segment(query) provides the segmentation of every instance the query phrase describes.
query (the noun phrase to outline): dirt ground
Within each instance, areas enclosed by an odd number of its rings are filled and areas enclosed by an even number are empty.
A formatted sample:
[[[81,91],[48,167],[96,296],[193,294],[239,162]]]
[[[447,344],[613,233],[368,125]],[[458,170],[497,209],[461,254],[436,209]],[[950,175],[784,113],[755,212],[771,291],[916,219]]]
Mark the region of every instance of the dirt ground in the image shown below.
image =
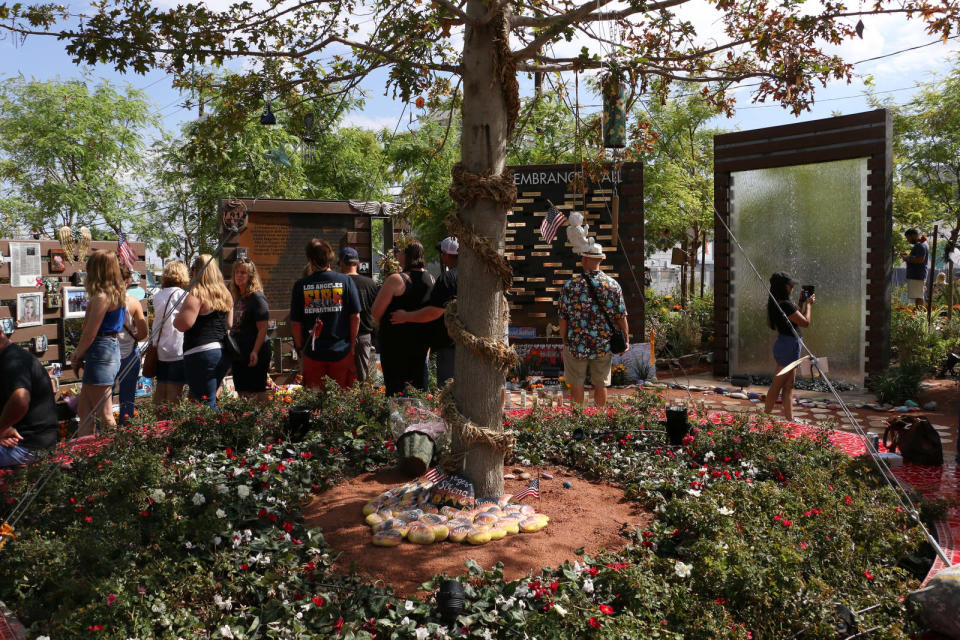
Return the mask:
[[[545,567],[552,567],[579,558],[573,551],[582,547],[591,555],[601,549],[615,551],[624,548],[629,542],[618,533],[650,523],[652,515],[624,499],[622,491],[610,485],[588,481],[563,468],[543,467],[539,471],[553,474],[553,479],[541,478],[541,498],[523,501],[550,517],[549,526],[537,533],[510,535],[503,539],[478,546],[445,542],[424,546],[404,542],[396,547],[377,547],[372,544],[370,528],[363,522],[362,505],[387,490],[411,479],[394,470],[363,474],[315,497],[305,509],[306,525],[320,527],[329,546],[342,553],[334,569],[348,573],[352,568],[376,581],[391,585],[400,595],[412,595],[436,573],[458,576],[466,573],[465,562],[470,557],[486,569],[503,561],[505,579],[514,580]],[[527,480],[505,480],[505,492],[517,492],[526,485]],[[563,480],[572,482],[572,489],[561,488]],[[536,475],[537,467],[522,469]]]

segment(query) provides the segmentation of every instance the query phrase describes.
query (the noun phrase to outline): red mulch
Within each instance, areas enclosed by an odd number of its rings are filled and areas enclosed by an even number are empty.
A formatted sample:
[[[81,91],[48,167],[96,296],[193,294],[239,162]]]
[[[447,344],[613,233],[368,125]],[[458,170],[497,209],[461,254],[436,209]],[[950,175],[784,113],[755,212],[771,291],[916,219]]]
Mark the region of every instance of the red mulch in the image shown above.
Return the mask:
[[[363,474],[317,496],[305,508],[306,525],[320,527],[328,545],[342,554],[334,569],[345,573],[354,568],[374,580],[391,585],[401,596],[417,593],[421,584],[439,573],[455,576],[466,574],[465,561],[471,558],[486,569],[503,561],[505,580],[514,580],[541,569],[578,559],[575,550],[582,547],[591,555],[601,549],[616,551],[625,548],[629,542],[618,533],[652,522],[652,515],[624,498],[622,490],[603,483],[587,481],[563,468],[545,467],[540,470],[554,475],[553,480],[541,479],[541,500],[528,499],[523,503],[532,505],[551,518],[548,527],[537,533],[510,535],[503,539],[478,546],[445,542],[424,546],[404,542],[396,547],[377,547],[372,544],[370,528],[364,523],[363,505],[384,491],[408,481],[410,477],[393,470]],[[527,482],[520,480],[504,480],[507,493],[519,491]],[[571,489],[563,489],[561,483],[568,479],[573,485]],[[536,475],[535,467],[524,469]]]

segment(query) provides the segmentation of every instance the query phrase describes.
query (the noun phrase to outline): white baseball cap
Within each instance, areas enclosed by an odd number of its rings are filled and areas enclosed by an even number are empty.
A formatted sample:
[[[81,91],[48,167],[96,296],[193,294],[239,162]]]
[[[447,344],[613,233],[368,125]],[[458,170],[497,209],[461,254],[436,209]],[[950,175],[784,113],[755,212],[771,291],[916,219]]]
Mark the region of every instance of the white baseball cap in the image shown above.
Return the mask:
[[[440,244],[440,248],[441,252],[446,254],[453,255],[458,255],[459,245],[458,240],[454,237],[447,237],[442,240]]]

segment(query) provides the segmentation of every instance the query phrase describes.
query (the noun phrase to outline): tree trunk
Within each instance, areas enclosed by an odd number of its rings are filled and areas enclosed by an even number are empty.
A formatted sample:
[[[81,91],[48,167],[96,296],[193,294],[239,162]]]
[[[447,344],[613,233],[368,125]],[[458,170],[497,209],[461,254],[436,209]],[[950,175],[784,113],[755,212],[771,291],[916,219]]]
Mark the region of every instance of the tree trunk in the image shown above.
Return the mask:
[[[462,164],[468,172],[480,174],[490,170],[494,176],[502,173],[505,165],[507,142],[507,108],[502,83],[495,68],[496,20],[480,27],[467,27],[464,40],[463,77]],[[475,335],[502,339],[504,334],[503,316],[505,300],[500,279],[485,270],[478,256],[467,248],[460,252],[458,271],[458,313],[467,330]],[[478,357],[458,343],[456,347],[454,397],[461,413],[481,428],[501,431],[503,418],[500,392],[505,378],[493,363]],[[454,451],[467,451],[464,472],[473,483],[477,497],[499,497],[503,492],[503,455],[484,446],[454,441]],[[487,237],[499,252],[503,254],[507,212],[491,200],[479,199],[461,208],[459,217],[482,237]],[[488,9],[483,0],[467,0],[467,13],[475,19],[485,15]]]

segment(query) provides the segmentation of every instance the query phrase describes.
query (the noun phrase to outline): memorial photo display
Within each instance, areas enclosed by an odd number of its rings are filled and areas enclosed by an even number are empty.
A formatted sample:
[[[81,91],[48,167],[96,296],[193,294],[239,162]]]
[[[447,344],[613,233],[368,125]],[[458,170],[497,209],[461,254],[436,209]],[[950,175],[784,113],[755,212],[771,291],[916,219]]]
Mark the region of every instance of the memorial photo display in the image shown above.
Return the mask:
[[[64,298],[63,305],[63,318],[80,318],[84,317],[86,311],[88,300],[87,293],[83,287],[63,287],[63,294]]]

